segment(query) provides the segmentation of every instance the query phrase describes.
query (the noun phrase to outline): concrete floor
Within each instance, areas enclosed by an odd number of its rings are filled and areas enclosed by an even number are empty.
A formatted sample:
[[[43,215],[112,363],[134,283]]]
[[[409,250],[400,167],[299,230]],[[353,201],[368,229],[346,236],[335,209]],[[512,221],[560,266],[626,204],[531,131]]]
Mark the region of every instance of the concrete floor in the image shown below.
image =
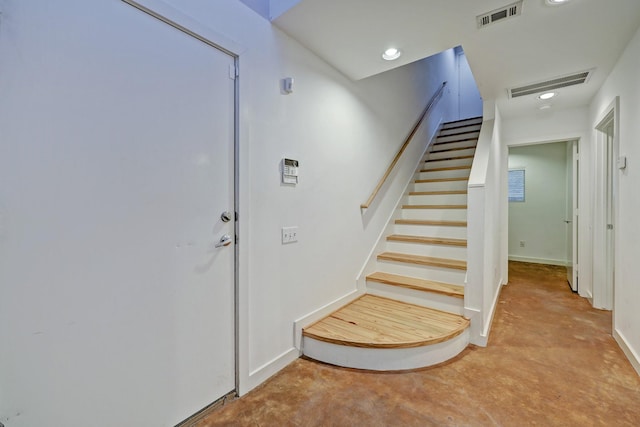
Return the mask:
[[[502,291],[488,346],[484,348],[471,346],[455,359],[439,366],[404,373],[371,373],[335,367],[300,358],[252,392],[214,411],[198,423],[198,427],[221,426],[551,426],[640,426],[640,379],[611,336],[611,312],[594,310],[587,301],[568,290],[565,268],[510,262],[510,282]]]

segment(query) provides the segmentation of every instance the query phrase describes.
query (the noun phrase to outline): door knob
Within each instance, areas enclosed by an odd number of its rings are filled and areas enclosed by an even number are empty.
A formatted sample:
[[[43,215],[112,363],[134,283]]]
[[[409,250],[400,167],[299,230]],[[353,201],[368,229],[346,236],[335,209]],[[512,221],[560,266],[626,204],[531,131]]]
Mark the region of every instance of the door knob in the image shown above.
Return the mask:
[[[215,248],[217,248],[230,245],[232,241],[231,237],[228,235],[226,234],[222,236],[220,240],[215,246]]]

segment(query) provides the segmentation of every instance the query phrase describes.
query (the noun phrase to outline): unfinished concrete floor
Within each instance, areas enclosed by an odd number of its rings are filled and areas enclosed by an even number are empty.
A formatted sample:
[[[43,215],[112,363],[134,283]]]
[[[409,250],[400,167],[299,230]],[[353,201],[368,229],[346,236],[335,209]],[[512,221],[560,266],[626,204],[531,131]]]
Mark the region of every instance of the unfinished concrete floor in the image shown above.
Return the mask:
[[[471,346],[455,359],[442,365],[417,371],[398,373],[373,373],[340,368],[302,359],[297,360],[257,389],[213,412],[199,422],[197,426],[565,426],[640,426],[640,379],[611,336],[611,312],[594,310],[587,301],[568,290],[565,268],[510,262],[510,284],[503,288],[487,348]]]

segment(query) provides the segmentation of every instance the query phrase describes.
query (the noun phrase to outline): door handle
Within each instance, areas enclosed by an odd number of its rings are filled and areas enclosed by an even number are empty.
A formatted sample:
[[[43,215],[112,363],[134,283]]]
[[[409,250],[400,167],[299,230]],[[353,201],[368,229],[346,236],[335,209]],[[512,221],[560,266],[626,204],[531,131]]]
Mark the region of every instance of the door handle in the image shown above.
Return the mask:
[[[231,237],[228,235],[226,234],[221,237],[219,242],[215,245],[215,248],[219,248],[221,247],[230,245],[232,241]]]

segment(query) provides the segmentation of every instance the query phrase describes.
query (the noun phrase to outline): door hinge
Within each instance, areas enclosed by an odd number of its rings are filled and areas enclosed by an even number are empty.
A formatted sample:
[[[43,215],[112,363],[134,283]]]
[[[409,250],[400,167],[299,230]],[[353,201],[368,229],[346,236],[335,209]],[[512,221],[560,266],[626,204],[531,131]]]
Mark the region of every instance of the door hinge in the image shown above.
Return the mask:
[[[229,78],[233,80],[234,80],[239,76],[239,72],[238,67],[237,67],[234,65],[229,65]]]
[[[574,214],[576,217],[579,216],[579,209],[575,209]]]
[[[579,264],[574,264],[574,270],[576,274],[576,276],[579,271]]]
[[[614,225],[612,224],[607,224],[607,230],[612,230],[614,229]]]

